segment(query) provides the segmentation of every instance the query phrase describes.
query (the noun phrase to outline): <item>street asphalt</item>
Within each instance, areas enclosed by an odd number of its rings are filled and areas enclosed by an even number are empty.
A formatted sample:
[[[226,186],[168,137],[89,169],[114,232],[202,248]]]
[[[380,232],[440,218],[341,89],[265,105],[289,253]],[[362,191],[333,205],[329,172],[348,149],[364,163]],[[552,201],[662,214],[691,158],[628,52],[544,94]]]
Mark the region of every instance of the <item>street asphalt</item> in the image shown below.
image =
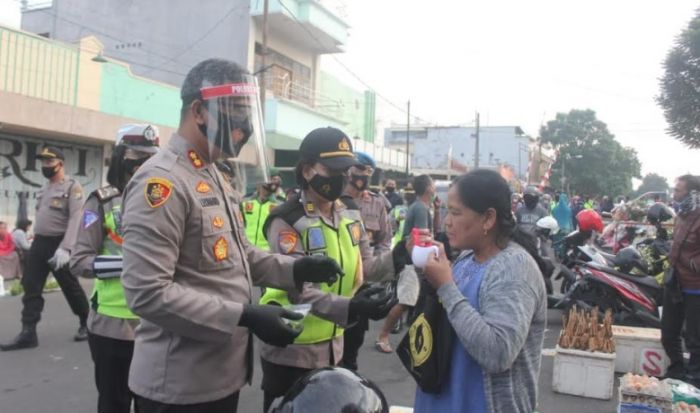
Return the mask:
[[[60,291],[45,294],[46,302],[42,321],[38,327],[40,347],[34,349],[0,353],[0,413],[88,413],[96,411],[96,392],[93,380],[93,367],[87,343],[78,343],[71,341],[78,324]],[[371,325],[360,355],[360,373],[377,383],[392,405],[413,406],[415,385],[395,354],[382,354],[374,349],[374,341],[382,323],[376,322]],[[554,348],[561,326],[561,312],[550,309],[539,383],[539,413],[612,413],[616,411],[616,395],[610,402],[557,394],[551,390],[553,361],[550,349]],[[17,297],[0,297],[0,342],[9,341],[20,329],[19,315],[21,308],[21,299]],[[249,413],[258,413],[262,411],[262,393],[260,389],[261,372],[257,362],[253,385],[242,389],[238,412]],[[397,345],[405,330],[391,337],[392,345]],[[86,291],[91,291],[91,282],[84,280],[83,285]]]

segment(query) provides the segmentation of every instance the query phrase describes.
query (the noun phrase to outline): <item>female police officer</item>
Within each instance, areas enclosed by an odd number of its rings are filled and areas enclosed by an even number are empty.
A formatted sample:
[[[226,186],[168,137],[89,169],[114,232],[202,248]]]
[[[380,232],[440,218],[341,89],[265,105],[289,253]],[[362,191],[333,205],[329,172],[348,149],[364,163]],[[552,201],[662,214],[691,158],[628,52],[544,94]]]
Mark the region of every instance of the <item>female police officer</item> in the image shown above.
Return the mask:
[[[137,168],[158,151],[159,140],[157,127],[148,125],[124,125],[118,132],[107,175],[109,185],[92,192],[83,207],[82,219],[70,265],[72,274],[90,278],[96,277],[88,321],[88,340],[95,367],[95,380],[98,393],[98,413],[129,413],[132,397],[128,387],[128,373],[133,351],[134,330],[138,323],[138,319],[127,306],[119,276],[121,272],[119,267],[107,272],[100,271],[102,257],[122,255],[121,221],[122,209],[122,191]]]
[[[383,288],[367,288],[355,293],[365,279],[393,278],[400,263],[391,252],[374,257],[359,209],[351,199],[339,200],[345,186],[347,170],[358,163],[352,151],[350,140],[342,131],[330,127],[316,129],[308,134],[302,142],[299,150],[300,160],[296,168],[296,179],[302,189],[299,196],[292,196],[281,206],[273,210],[265,225],[265,231],[272,251],[298,257],[319,255],[333,258],[343,270],[343,275],[332,285],[307,283],[300,293],[266,288],[260,303],[283,305],[306,303],[312,304],[311,313],[303,321],[304,329],[291,346],[282,348],[266,345],[261,350],[263,373],[262,386],[265,394],[264,409],[267,410],[275,398],[283,395],[296,380],[310,370],[335,364],[341,360],[343,351],[343,329],[363,317],[375,319],[383,318],[395,301],[391,295],[384,293]]]

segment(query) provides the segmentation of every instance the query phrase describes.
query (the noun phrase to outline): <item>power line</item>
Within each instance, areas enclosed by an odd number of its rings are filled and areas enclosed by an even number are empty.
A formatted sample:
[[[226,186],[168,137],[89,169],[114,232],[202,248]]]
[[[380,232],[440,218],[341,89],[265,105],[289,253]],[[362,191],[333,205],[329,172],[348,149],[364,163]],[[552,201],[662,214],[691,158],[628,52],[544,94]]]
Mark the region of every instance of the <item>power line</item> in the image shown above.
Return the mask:
[[[380,93],[372,87],[353,71],[335,55],[331,54],[330,56],[342,67],[364,86],[375,93],[379,97],[383,100],[388,103],[396,109],[405,114],[408,114],[407,110],[403,107],[395,103]],[[284,8],[298,25],[315,41],[322,47],[326,46],[305,26],[304,26],[294,13],[286,6],[282,0],[279,0],[279,4]],[[438,125],[436,122],[431,122],[414,115],[413,118],[424,123]]]

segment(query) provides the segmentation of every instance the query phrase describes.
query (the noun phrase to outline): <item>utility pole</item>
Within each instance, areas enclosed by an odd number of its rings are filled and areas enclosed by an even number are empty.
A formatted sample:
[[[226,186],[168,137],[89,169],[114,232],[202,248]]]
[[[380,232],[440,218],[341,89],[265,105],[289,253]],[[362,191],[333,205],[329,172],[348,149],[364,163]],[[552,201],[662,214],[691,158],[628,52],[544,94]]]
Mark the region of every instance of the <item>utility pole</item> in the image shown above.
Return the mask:
[[[476,112],[476,131],[475,136],[476,140],[475,145],[475,154],[474,165],[475,169],[479,168],[480,148],[479,150],[480,138],[480,125],[479,123],[480,121],[478,112]]]
[[[407,120],[406,135],[406,166],[405,171],[406,179],[408,182],[409,176],[409,167],[410,155],[409,151],[410,131],[410,100],[408,100],[407,103]]]
[[[265,115],[266,95],[266,77],[267,57],[268,51],[267,47],[268,27],[269,0],[264,0],[264,4],[262,30],[262,40],[261,73],[259,84],[260,88],[261,112],[264,120]]]

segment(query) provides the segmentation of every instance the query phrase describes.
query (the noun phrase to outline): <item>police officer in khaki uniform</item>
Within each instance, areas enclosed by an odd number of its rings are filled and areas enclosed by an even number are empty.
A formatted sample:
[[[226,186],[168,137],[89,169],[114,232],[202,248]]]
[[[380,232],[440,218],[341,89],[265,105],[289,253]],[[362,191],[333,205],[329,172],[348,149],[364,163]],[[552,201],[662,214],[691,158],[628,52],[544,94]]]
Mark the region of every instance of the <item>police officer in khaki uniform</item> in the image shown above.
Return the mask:
[[[340,130],[329,127],[312,130],[304,139],[299,149],[300,159],[296,168],[297,183],[302,189],[300,195],[293,195],[283,204],[272,211],[264,228],[272,251],[295,257],[322,256],[333,258],[343,269],[344,275],[333,285],[306,284],[300,293],[266,289],[260,303],[275,303],[280,305],[311,304],[311,313],[303,319],[304,331],[293,344],[285,348],[264,345],[261,350],[263,372],[264,410],[268,409],[275,398],[283,395],[297,379],[313,369],[335,365],[343,358],[343,329],[365,318],[380,319],[386,315],[386,308],[396,302],[390,294],[385,294],[382,287],[358,290],[365,280],[373,281],[392,279],[402,265],[390,251],[375,257],[366,232],[363,227],[361,212],[352,199],[340,198],[347,181],[347,170],[358,163],[354,156],[349,138]]]
[[[373,173],[376,168],[376,164],[373,158],[364,152],[354,152],[359,164],[349,169],[349,180],[341,199],[351,199],[358,206],[367,235],[370,240],[370,245],[373,251],[373,255],[377,256],[391,250],[391,228],[386,209],[387,202],[384,197],[374,192],[369,189],[369,182]],[[365,334],[369,327],[369,322],[367,318],[362,318],[354,325],[344,331],[344,346],[343,357],[339,365],[352,370],[358,370],[357,359],[359,350],[363,343]]]
[[[140,167],[127,186],[124,197],[122,282],[128,305],[141,320],[136,337],[128,385],[134,393],[139,412],[236,412],[240,388],[252,378],[252,333],[271,345],[282,346],[291,343],[302,331],[287,324],[288,320],[298,320],[302,316],[279,307],[251,304],[252,284],[295,290],[305,282],[334,282],[340,270],[335,262],[323,257],[292,258],[268,253],[254,247],[247,241],[238,203],[239,197],[213,164],[222,157],[235,158],[246,144],[247,162],[236,162],[241,168],[256,164],[264,176],[263,141],[256,81],[244,69],[231,61],[211,58],[198,64],[188,73],[181,90],[182,106],[180,126],[166,147]],[[248,174],[235,173],[238,178],[255,173],[250,169]],[[254,182],[267,180],[261,175]]]
[[[122,194],[126,184],[140,166],[158,150],[159,142],[158,129],[152,125],[129,124],[121,127],[118,132],[107,175],[108,185],[92,192],[84,205],[78,238],[71,259],[71,270],[73,274],[89,278],[96,278],[91,299],[91,307],[88,319],[88,342],[95,367],[94,374],[98,395],[98,413],[130,413],[133,396],[128,387],[128,376],[134,345],[134,331],[139,322],[138,317],[128,309],[120,279],[122,263],[114,258],[122,256]]]
[[[37,201],[35,224],[35,237],[28,254],[26,271],[21,283],[24,289],[21,333],[11,342],[0,346],[3,351],[37,347],[36,325],[40,320],[44,304],[42,293],[49,271],[53,273],[74,314],[78,316],[80,324],[73,340],[82,341],[87,339],[87,328],[88,304],[86,295],[75,276],[70,273],[68,266],[71,250],[75,242],[81,215],[81,208],[84,201],[83,190],[79,182],[65,174],[64,166],[65,156],[58,147],[48,146],[43,148],[37,157],[42,162],[42,173],[49,181],[41,188]]]

